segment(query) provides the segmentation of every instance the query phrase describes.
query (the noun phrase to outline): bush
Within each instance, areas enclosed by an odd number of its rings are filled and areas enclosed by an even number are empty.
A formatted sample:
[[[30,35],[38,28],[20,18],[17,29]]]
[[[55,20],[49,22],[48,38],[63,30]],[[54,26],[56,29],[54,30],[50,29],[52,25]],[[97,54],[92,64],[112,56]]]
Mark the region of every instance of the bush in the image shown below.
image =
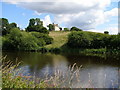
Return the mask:
[[[103,48],[107,48],[105,47],[109,46],[110,42],[110,35],[100,33],[86,32],[73,32],[69,35],[68,40],[68,41],[67,45],[73,48],[96,48],[94,49]]]
[[[52,38],[47,34],[46,34],[35,32],[30,33],[37,38],[39,39],[43,39],[44,40],[46,44],[51,44],[53,42],[53,38]]]
[[[98,48],[104,48],[108,45],[106,44],[109,44],[109,35],[104,34],[100,33],[93,33],[95,34],[90,37],[92,37],[91,46],[89,47],[97,49]]]
[[[109,41],[110,41],[109,46],[106,46],[110,49],[119,49],[120,51],[120,35],[111,35]]]
[[[69,34],[68,39],[68,44],[67,42],[68,46],[75,48],[75,47],[78,48],[85,48],[89,47],[91,43],[91,39],[89,35],[87,33],[83,32],[71,32],[73,33]]]
[[[42,33],[49,34],[49,32],[46,28],[39,25],[36,25],[32,26],[28,26],[26,29],[27,32],[38,32]]]
[[[71,31],[67,28],[64,28],[64,31]]]
[[[72,31],[82,31],[82,30],[76,27],[73,27],[69,30]]]
[[[45,41],[43,39],[39,39],[26,32],[22,32],[17,28],[15,28],[11,30],[10,34],[7,35],[3,37],[3,47],[2,45],[3,49],[8,50],[36,50],[43,46],[44,44],[45,46]]]

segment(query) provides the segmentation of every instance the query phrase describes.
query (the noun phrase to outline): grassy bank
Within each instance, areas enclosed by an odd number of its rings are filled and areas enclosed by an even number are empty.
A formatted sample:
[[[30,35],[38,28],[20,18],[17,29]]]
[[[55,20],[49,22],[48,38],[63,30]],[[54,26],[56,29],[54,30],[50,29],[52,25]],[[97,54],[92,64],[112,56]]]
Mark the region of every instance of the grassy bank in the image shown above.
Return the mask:
[[[45,46],[45,49],[48,49],[46,51],[50,52],[49,51],[57,52],[61,53],[59,52],[66,53],[79,53],[94,54],[104,54],[109,53],[107,54],[111,53],[109,54],[113,53],[117,54],[120,53],[120,51],[118,50],[110,50],[112,49],[107,50],[106,48],[94,49],[87,49],[73,48],[68,47],[66,44],[68,40],[68,35],[72,32],[66,31],[68,32],[62,31],[52,31],[49,33],[49,37],[50,35],[53,39],[53,43]]]
[[[60,48],[67,42],[68,34],[71,32],[58,31],[53,31],[49,33],[49,37],[50,35],[53,39],[54,40],[52,44],[48,45],[45,46],[45,47],[50,49],[51,48]]]

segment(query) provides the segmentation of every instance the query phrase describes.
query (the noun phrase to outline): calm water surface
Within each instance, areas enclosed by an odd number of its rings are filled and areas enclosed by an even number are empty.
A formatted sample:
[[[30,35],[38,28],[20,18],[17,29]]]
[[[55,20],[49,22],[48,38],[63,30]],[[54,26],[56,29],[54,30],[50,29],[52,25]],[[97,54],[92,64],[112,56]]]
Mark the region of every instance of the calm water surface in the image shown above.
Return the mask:
[[[79,84],[75,78],[72,82],[71,88],[72,87],[80,87],[84,88],[89,87],[106,88],[118,88],[120,83],[119,84],[120,78],[119,80],[120,73],[119,69],[120,65],[120,57],[119,55],[117,56],[112,55],[104,57],[92,56],[80,54],[81,55],[65,54],[57,55],[49,53],[45,54],[41,54],[37,52],[3,52],[3,56],[7,55],[7,60],[12,60],[14,63],[19,62],[19,61],[23,63],[18,67],[23,71],[21,73],[24,75],[33,75],[37,77],[44,78],[46,73],[47,73],[48,76],[53,74],[56,70],[59,70],[63,72],[64,76],[65,76],[69,77],[70,75],[68,71],[69,66],[71,65],[72,66],[75,62],[78,67],[82,66],[81,67],[80,72],[79,71],[80,75],[78,78],[80,79]]]

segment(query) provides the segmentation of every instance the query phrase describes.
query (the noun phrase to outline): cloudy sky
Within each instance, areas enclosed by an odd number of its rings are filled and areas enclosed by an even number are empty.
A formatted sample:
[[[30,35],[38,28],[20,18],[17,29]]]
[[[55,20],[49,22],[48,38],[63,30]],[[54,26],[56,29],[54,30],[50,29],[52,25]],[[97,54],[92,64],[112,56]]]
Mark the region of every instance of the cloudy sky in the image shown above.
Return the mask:
[[[0,16],[6,18],[10,21],[8,22],[16,22],[20,28],[23,28],[27,27],[28,23],[30,18],[39,18],[44,21],[44,26],[48,25],[50,23],[54,23],[52,22],[59,24],[59,26],[64,27],[70,28],[73,26],[79,27],[80,28],[84,30],[90,31],[103,32],[106,30],[110,32],[110,34],[117,34],[118,32],[118,1],[120,0],[24,0],[24,2],[20,0],[2,0],[2,2],[0,2],[1,5],[2,3],[2,16]]]

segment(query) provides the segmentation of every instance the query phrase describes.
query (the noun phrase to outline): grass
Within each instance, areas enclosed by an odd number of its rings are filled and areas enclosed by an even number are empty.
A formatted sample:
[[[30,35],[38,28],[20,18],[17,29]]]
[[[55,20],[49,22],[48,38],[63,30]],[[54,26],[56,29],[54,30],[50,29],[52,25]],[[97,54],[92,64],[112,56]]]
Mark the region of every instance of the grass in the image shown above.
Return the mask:
[[[59,48],[63,46],[67,41],[68,34],[71,32],[58,31],[52,31],[48,34],[53,38],[54,42],[52,44],[48,45],[45,46],[45,47],[50,49],[51,48]]]

